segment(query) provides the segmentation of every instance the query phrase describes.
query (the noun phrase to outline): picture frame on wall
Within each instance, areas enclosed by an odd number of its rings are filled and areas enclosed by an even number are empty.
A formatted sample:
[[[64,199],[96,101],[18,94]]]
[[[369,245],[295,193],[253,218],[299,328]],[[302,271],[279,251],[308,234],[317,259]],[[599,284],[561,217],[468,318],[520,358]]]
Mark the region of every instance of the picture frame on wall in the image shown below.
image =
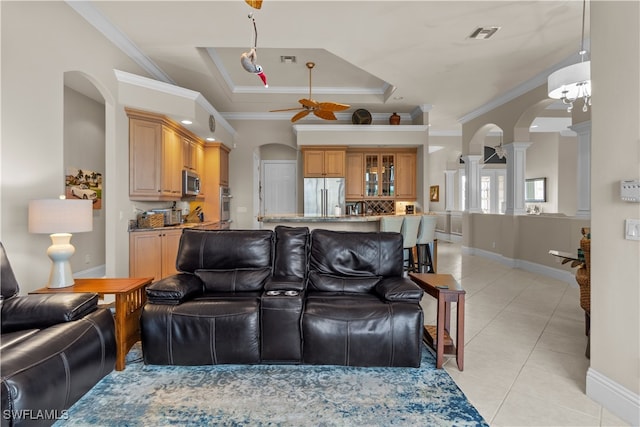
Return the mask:
[[[439,200],[439,186],[437,185],[433,185],[435,186],[430,186],[430,201],[433,202],[438,202]]]
[[[103,178],[102,173],[80,168],[68,167],[65,176],[65,195],[67,199],[83,199],[92,201],[94,210],[101,209],[103,196],[102,191],[102,186]]]

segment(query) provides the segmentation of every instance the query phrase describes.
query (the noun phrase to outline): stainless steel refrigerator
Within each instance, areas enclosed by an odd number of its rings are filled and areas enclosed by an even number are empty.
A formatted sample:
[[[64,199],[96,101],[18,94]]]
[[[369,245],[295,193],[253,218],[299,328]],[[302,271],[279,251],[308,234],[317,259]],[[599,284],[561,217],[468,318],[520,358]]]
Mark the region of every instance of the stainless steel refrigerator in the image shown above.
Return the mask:
[[[304,178],[304,216],[333,216],[336,212],[336,206],[340,209],[340,214],[344,214],[345,210],[345,178]]]

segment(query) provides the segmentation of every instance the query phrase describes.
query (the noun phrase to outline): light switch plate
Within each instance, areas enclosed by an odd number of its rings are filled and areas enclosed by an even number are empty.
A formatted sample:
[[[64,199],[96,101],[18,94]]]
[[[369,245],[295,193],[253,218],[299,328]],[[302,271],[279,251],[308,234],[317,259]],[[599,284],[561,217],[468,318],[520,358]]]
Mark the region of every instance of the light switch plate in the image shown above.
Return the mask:
[[[640,240],[640,219],[625,219],[625,239],[630,240]]]

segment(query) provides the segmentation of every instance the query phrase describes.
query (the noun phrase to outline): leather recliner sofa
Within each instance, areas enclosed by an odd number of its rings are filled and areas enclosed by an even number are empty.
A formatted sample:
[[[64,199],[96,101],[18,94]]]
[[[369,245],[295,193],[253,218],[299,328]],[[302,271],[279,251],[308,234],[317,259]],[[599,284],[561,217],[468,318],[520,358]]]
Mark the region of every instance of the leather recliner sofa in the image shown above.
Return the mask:
[[[109,309],[97,308],[98,294],[63,293],[19,295],[19,287],[3,246],[0,242],[1,333],[0,340],[1,409],[0,426],[51,425],[58,419],[65,419],[67,409],[104,377],[114,369],[116,356],[115,329],[113,317]]]
[[[176,265],[179,273],[156,282],[147,288],[147,301],[141,317],[142,350],[145,364],[189,365],[271,363],[324,364],[358,366],[399,366],[416,367],[420,365],[423,312],[419,304],[423,291],[403,274],[403,244],[401,234],[381,232],[343,232],[279,226],[274,230],[183,230]]]

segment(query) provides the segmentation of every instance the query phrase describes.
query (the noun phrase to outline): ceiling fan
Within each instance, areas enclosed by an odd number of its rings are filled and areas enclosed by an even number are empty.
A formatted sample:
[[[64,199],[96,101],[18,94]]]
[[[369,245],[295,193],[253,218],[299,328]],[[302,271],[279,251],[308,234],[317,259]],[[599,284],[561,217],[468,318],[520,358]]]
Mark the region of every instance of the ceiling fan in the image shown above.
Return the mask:
[[[270,112],[277,112],[301,110],[291,118],[291,122],[295,122],[305,117],[311,112],[318,117],[325,120],[338,120],[333,112],[342,111],[351,107],[349,105],[331,102],[318,102],[312,99],[312,83],[311,85],[312,70],[315,66],[315,62],[307,62],[306,65],[309,70],[309,97],[301,99],[297,102],[301,103],[301,107],[274,110],[270,110]]]
[[[493,147],[494,151],[486,160],[485,158],[485,163],[491,159],[492,157],[496,156],[501,160],[505,158],[506,156],[506,150],[503,145],[502,136],[502,132],[500,135],[500,142],[497,146]]]

